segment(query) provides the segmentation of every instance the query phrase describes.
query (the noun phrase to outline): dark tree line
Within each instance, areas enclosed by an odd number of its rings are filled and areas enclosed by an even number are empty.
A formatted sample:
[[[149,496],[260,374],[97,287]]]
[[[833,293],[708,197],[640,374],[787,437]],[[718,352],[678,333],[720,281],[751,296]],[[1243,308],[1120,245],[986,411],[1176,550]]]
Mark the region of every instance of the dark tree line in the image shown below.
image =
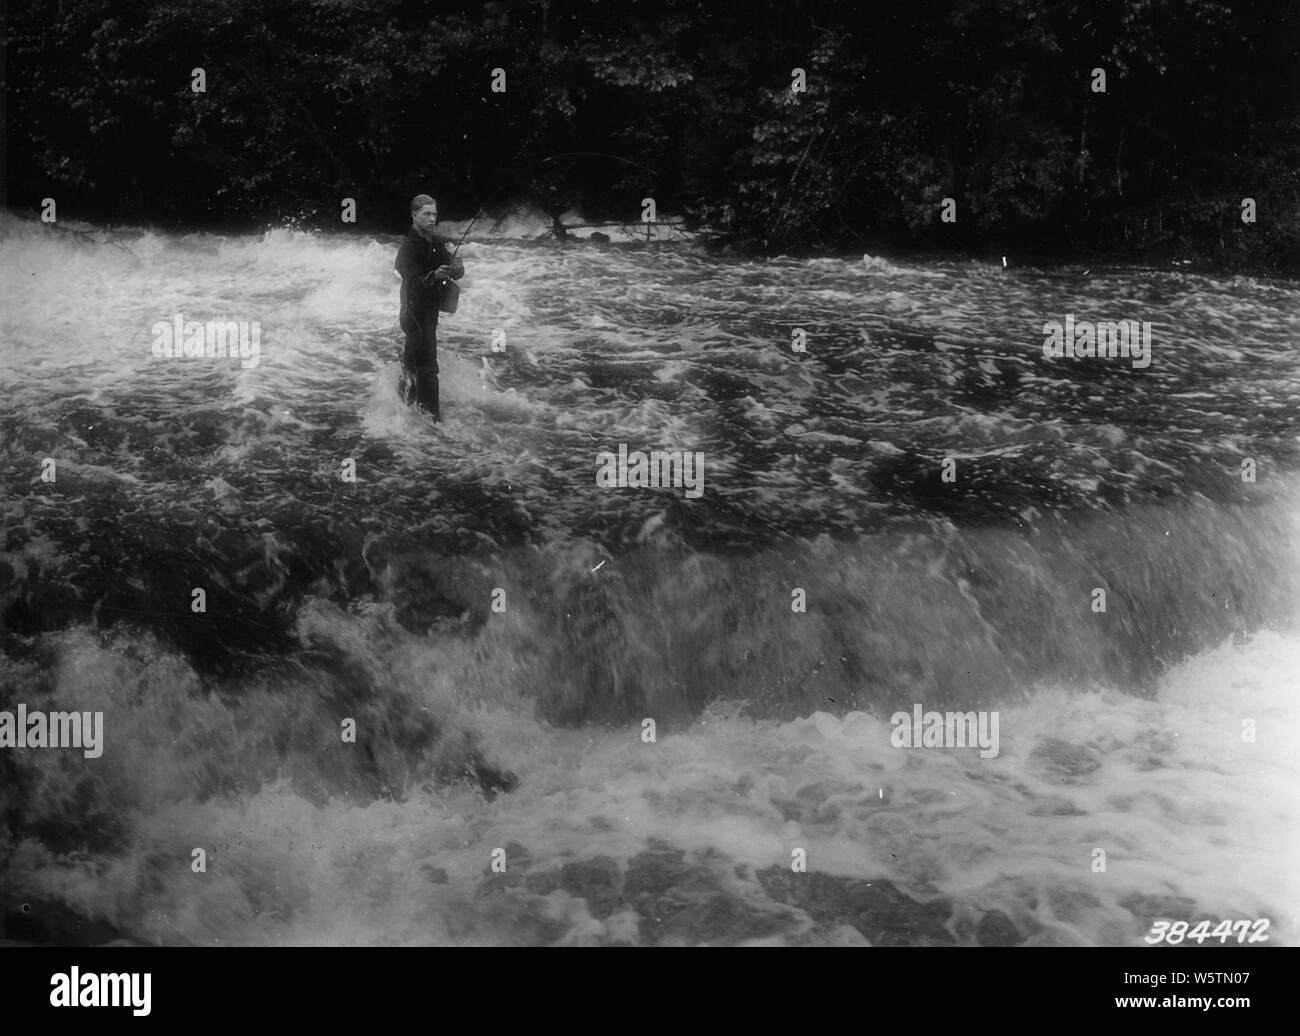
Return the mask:
[[[596,217],[637,221],[641,198],[761,248],[882,246],[1192,255],[1276,267],[1300,263],[1300,5],[1278,0],[917,0],[785,0],[768,8],[734,0],[508,0],[462,5],[399,0],[31,0],[9,11],[7,28],[7,202],[26,211],[53,195],[62,214],[169,225],[255,225],[287,219],[338,227],[341,198],[356,197],[361,227],[397,229],[405,220],[404,203],[417,187],[432,186],[450,216],[530,201],[555,214],[576,206]],[[1239,218],[1243,197],[1256,199],[1259,221],[1249,226]],[[940,221],[940,204],[955,198],[957,223]],[[806,70],[807,92],[790,91],[794,67]],[[194,67],[205,69],[206,93],[190,89]],[[491,91],[492,69],[505,69],[505,93]],[[1106,72],[1106,92],[1093,91],[1093,68]]]

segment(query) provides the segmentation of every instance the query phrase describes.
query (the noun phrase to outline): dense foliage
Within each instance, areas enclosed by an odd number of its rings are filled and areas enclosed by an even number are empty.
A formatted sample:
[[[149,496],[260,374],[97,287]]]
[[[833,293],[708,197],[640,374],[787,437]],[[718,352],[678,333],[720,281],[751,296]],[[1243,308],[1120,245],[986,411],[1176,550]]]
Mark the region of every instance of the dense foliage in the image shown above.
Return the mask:
[[[399,228],[411,193],[429,184],[450,216],[529,200],[554,213],[578,206],[590,216],[637,221],[642,199],[763,247],[907,245],[926,248],[1189,254],[1278,266],[1300,260],[1300,110],[1297,106],[1298,5],[1254,0],[918,0],[786,0],[768,8],[736,0],[518,0],[460,5],[388,0],[31,0],[8,14],[8,204],[30,210],[52,195],[64,214],[168,224],[251,224],[290,219],[338,226],[341,198],[357,198],[360,226]],[[1257,200],[1258,223],[1240,220],[1243,197]],[[957,222],[940,221],[940,204],[955,198]],[[190,89],[194,67],[205,69],[206,93]],[[806,71],[807,92],[790,90],[795,67]],[[491,91],[492,69],[505,70],[505,93]],[[1106,71],[1106,92],[1094,92],[1093,68]]]

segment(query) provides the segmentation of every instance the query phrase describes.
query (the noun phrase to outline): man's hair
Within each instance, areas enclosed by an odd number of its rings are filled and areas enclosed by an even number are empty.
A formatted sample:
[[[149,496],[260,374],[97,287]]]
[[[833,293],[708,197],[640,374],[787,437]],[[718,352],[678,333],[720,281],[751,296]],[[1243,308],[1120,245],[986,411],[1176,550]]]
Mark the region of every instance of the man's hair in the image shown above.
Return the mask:
[[[434,198],[426,194],[417,194],[411,201],[411,213],[413,215],[426,205],[432,204],[436,206],[436,202]]]

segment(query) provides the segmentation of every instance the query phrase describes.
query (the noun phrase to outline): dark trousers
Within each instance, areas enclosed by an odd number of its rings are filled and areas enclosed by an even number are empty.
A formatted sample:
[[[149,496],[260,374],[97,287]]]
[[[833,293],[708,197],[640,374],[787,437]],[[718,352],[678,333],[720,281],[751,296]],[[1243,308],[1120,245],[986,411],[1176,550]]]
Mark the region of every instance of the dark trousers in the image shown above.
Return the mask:
[[[406,313],[401,321],[405,336],[402,362],[406,387],[405,401],[416,405],[440,420],[436,330],[438,314],[437,306],[429,306],[418,315]]]

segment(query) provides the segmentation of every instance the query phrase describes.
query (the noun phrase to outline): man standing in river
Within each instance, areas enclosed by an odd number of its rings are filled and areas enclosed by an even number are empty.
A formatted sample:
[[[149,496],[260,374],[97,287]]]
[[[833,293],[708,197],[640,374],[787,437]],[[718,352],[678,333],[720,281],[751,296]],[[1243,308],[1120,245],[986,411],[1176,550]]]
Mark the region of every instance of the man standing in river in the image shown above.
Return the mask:
[[[440,299],[446,282],[463,277],[464,266],[450,255],[446,241],[435,234],[434,229],[438,219],[436,201],[429,195],[419,194],[411,202],[412,226],[400,248],[394,265],[402,278],[399,322],[406,337],[402,359],[405,376],[405,400],[440,420],[438,368],[436,352],[436,331]]]

